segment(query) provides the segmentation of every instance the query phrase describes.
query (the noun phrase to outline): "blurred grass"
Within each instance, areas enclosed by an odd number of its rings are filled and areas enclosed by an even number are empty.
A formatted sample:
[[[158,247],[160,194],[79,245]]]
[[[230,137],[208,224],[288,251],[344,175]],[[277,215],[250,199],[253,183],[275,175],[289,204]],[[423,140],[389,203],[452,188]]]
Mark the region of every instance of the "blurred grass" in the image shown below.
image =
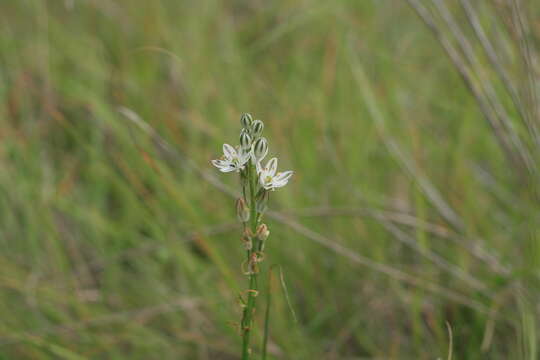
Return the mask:
[[[221,142],[235,142],[241,112],[249,111],[266,122],[272,153],[278,154],[283,168],[296,170],[292,184],[272,196],[272,207],[281,215],[270,220],[269,262],[281,264],[299,322],[295,324],[276,283],[269,353],[279,359],[445,359],[449,340],[445,323],[452,327],[455,359],[536,359],[538,335],[539,205],[531,183],[525,183],[510,167],[471,95],[436,41],[405,2],[375,1],[176,2],[172,1],[52,1],[26,0],[2,2],[0,13],[0,359],[237,359],[240,339],[234,325],[241,313],[235,298],[245,281],[240,272],[241,250],[232,199],[190,169],[185,159],[204,171],[213,171],[208,161],[219,153]],[[122,107],[133,110],[178,152],[165,151],[117,110]],[[481,246],[509,269],[506,273],[473,255]],[[355,258],[356,254],[407,274],[400,275]],[[531,22],[537,32],[540,7],[529,3]],[[348,256],[317,243],[318,236],[354,255]],[[230,186],[237,185],[231,176],[218,178]],[[435,198],[425,188],[436,190]]]

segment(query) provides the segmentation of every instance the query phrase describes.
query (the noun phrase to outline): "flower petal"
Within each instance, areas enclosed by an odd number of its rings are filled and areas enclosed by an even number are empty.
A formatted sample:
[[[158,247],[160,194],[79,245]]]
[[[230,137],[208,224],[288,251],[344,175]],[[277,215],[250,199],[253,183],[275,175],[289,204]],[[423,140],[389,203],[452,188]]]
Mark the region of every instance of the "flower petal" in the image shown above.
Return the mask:
[[[223,152],[225,156],[229,159],[230,159],[237,156],[237,152],[236,151],[232,146],[228,144],[224,144],[223,147]]]
[[[241,166],[242,166],[248,162],[250,158],[251,155],[249,151],[244,150],[240,150],[240,151],[238,155],[238,161]]]
[[[264,170],[262,170],[259,176],[259,181],[260,185],[264,187],[268,184],[272,182],[270,181],[272,180],[268,181],[268,175],[266,171]]]
[[[237,169],[236,165],[230,161],[218,159],[216,160],[211,160],[211,163],[216,167],[222,172],[229,172],[233,171]]]
[[[267,164],[266,167],[266,171],[267,171],[269,176],[273,177],[275,175],[277,168],[277,158],[273,157],[275,158],[270,159]]]
[[[289,178],[293,175],[293,171],[284,171],[286,172],[281,172],[277,174],[274,178],[274,181],[279,182],[284,181],[288,181]]]
[[[220,168],[219,169],[220,171],[225,173],[230,172],[237,170],[237,167],[232,164],[228,164],[224,166],[223,166]]]
[[[220,168],[222,164],[222,160],[211,160],[211,162],[214,166],[219,168],[219,166]]]
[[[283,187],[286,185],[287,185],[288,181],[286,180],[282,181],[274,181],[273,184],[274,188],[278,188]]]

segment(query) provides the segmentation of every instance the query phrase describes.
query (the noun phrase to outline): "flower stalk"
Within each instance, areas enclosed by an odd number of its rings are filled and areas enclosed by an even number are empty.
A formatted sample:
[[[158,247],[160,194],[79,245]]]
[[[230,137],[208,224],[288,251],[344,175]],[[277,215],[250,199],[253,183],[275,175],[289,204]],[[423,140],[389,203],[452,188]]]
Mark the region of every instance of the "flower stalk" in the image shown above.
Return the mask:
[[[242,360],[252,359],[251,336],[254,326],[257,298],[259,294],[258,279],[260,272],[260,264],[264,259],[265,244],[270,232],[267,225],[261,222],[267,207],[269,192],[286,185],[293,174],[293,171],[277,172],[277,158],[273,158],[263,167],[261,163],[268,153],[268,142],[262,135],[264,125],[261,120],[253,120],[252,116],[246,113],[242,115],[240,121],[242,128],[239,138],[240,145],[236,147],[227,144],[223,145],[223,156],[219,159],[211,161],[221,172],[239,172],[242,194],[236,203],[237,217],[243,225],[242,241],[246,251],[246,258],[242,264],[243,273],[248,277],[248,289],[243,293],[246,300],[242,299],[243,310],[240,325],[240,331],[242,338]]]

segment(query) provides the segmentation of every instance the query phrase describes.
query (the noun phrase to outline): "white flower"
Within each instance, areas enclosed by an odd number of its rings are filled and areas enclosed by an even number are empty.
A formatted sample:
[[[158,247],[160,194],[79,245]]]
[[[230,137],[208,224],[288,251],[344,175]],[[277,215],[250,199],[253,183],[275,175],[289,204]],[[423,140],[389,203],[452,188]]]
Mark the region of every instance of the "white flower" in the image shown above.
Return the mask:
[[[261,167],[260,163],[257,163],[257,170],[259,177],[259,181],[262,187],[267,190],[273,190],[277,188],[285,186],[288,182],[289,178],[293,175],[293,171],[277,172],[276,174],[277,166],[277,158],[273,158],[269,160],[264,168]]]
[[[250,151],[245,151],[240,148],[235,149],[230,144],[223,144],[223,151],[224,155],[219,159],[211,161],[213,165],[217,167],[220,171],[225,173],[227,172],[238,171],[243,170],[245,165],[250,158]]]

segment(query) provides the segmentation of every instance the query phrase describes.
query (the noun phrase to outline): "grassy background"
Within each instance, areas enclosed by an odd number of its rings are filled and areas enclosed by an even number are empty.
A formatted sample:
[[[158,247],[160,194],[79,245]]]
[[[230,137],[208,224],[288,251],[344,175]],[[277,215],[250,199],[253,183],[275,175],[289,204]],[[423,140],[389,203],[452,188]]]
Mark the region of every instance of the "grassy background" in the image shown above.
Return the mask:
[[[434,37],[405,1],[210,1],[4,0],[0,6],[0,359],[238,359],[240,339],[234,324],[241,316],[236,296],[246,285],[240,270],[242,251],[232,198],[215,186],[216,179],[235,189],[236,178],[218,174],[208,161],[219,154],[222,142],[235,143],[242,111],[264,120],[271,153],[280,156],[280,168],[296,170],[291,184],[272,195],[268,264],[281,264],[297,320],[293,319],[277,278],[272,283],[274,298],[270,345],[272,359],[446,359],[449,343],[447,324],[452,328],[454,359],[537,359],[538,353],[539,204],[534,195],[535,177],[525,179],[508,163],[477,103]],[[170,146],[168,151],[118,111],[126,108],[142,117]],[[485,59],[486,78],[492,80],[502,105],[511,106]],[[527,13],[534,33],[538,33],[539,6],[528,3]],[[490,12],[483,20],[494,37],[500,27]],[[517,83],[522,83],[517,56],[508,64]],[[466,24],[457,2],[448,2],[464,29]],[[501,47],[515,45],[511,38],[501,37]]]

